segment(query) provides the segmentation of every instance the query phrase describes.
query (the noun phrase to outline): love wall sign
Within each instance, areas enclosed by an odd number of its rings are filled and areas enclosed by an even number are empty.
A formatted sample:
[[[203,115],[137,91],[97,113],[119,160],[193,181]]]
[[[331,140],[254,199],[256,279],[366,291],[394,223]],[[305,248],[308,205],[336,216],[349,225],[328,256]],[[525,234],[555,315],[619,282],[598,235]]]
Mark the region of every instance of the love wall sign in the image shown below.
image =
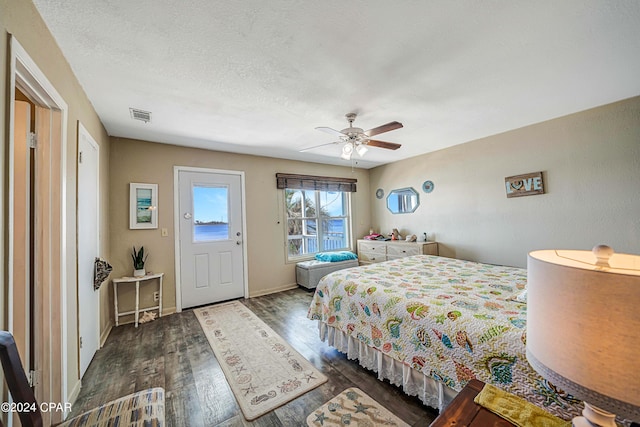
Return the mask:
[[[544,188],[542,172],[534,172],[536,173],[531,173],[513,176],[505,178],[505,185],[507,198],[533,195],[540,194],[544,194]]]

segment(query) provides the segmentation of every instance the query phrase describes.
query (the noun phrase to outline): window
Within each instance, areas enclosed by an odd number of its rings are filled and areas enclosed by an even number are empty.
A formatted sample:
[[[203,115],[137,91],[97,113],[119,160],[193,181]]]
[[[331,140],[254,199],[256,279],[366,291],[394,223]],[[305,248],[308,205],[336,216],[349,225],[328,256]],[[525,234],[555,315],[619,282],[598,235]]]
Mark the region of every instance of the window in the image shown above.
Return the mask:
[[[193,212],[193,243],[209,242],[230,239],[229,232],[229,205],[228,201],[229,197],[229,188],[225,186],[208,186],[200,184],[195,184],[192,188]]]
[[[277,173],[276,178],[277,188],[284,190],[285,215],[287,256],[288,260],[303,258],[315,253],[325,251],[351,249],[351,234],[350,193],[356,191],[357,180],[352,178],[346,178]]]
[[[287,248],[288,260],[325,251],[350,249],[350,193],[339,191],[327,191],[296,189],[285,188],[284,193],[287,234]]]

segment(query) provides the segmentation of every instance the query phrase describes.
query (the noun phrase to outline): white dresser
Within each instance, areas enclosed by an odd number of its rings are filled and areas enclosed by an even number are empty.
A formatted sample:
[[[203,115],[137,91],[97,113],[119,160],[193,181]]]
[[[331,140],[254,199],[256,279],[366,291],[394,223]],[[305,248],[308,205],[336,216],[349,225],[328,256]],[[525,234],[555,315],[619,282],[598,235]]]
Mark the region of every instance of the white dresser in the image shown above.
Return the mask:
[[[417,242],[395,241],[374,241],[361,239],[357,241],[357,249],[359,261],[361,265],[384,261],[404,257],[421,254],[430,255],[438,255],[438,246],[437,242]]]

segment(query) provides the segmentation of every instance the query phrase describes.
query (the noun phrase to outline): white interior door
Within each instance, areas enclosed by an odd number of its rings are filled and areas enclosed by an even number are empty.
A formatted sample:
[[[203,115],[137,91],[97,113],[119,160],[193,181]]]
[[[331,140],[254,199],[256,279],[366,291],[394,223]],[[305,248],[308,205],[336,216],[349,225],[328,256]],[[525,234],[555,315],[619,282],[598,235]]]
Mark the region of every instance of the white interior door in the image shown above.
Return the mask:
[[[99,322],[100,307],[99,302],[99,292],[94,289],[94,261],[99,253],[99,204],[98,200],[99,182],[99,148],[96,142],[80,124],[79,127],[78,186],[78,278],[79,324],[80,376],[83,376],[99,346],[100,327]]]
[[[185,171],[178,171],[179,203],[180,276],[181,309],[237,298],[244,296],[244,252],[242,186],[240,175],[231,173],[216,173]]]

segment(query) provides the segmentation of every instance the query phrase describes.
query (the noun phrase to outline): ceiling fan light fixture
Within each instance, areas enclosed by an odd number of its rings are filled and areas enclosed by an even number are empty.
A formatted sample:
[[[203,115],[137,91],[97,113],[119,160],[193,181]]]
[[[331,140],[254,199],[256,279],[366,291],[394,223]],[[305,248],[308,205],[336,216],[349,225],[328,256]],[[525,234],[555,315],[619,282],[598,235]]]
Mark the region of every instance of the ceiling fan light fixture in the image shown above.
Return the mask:
[[[340,157],[346,160],[351,160],[355,150],[361,158],[367,153],[370,146],[391,150],[395,150],[401,147],[400,144],[370,139],[370,137],[376,135],[404,127],[401,122],[394,121],[365,131],[361,128],[352,126],[356,117],[356,113],[349,113],[345,116],[350,126],[340,131],[327,127],[317,127],[315,129],[339,137],[338,141],[304,149],[299,151],[306,151],[327,145],[344,143]]]
[[[343,146],[342,151],[341,158],[345,159],[346,160],[350,160],[354,150],[354,146],[350,141]]]

